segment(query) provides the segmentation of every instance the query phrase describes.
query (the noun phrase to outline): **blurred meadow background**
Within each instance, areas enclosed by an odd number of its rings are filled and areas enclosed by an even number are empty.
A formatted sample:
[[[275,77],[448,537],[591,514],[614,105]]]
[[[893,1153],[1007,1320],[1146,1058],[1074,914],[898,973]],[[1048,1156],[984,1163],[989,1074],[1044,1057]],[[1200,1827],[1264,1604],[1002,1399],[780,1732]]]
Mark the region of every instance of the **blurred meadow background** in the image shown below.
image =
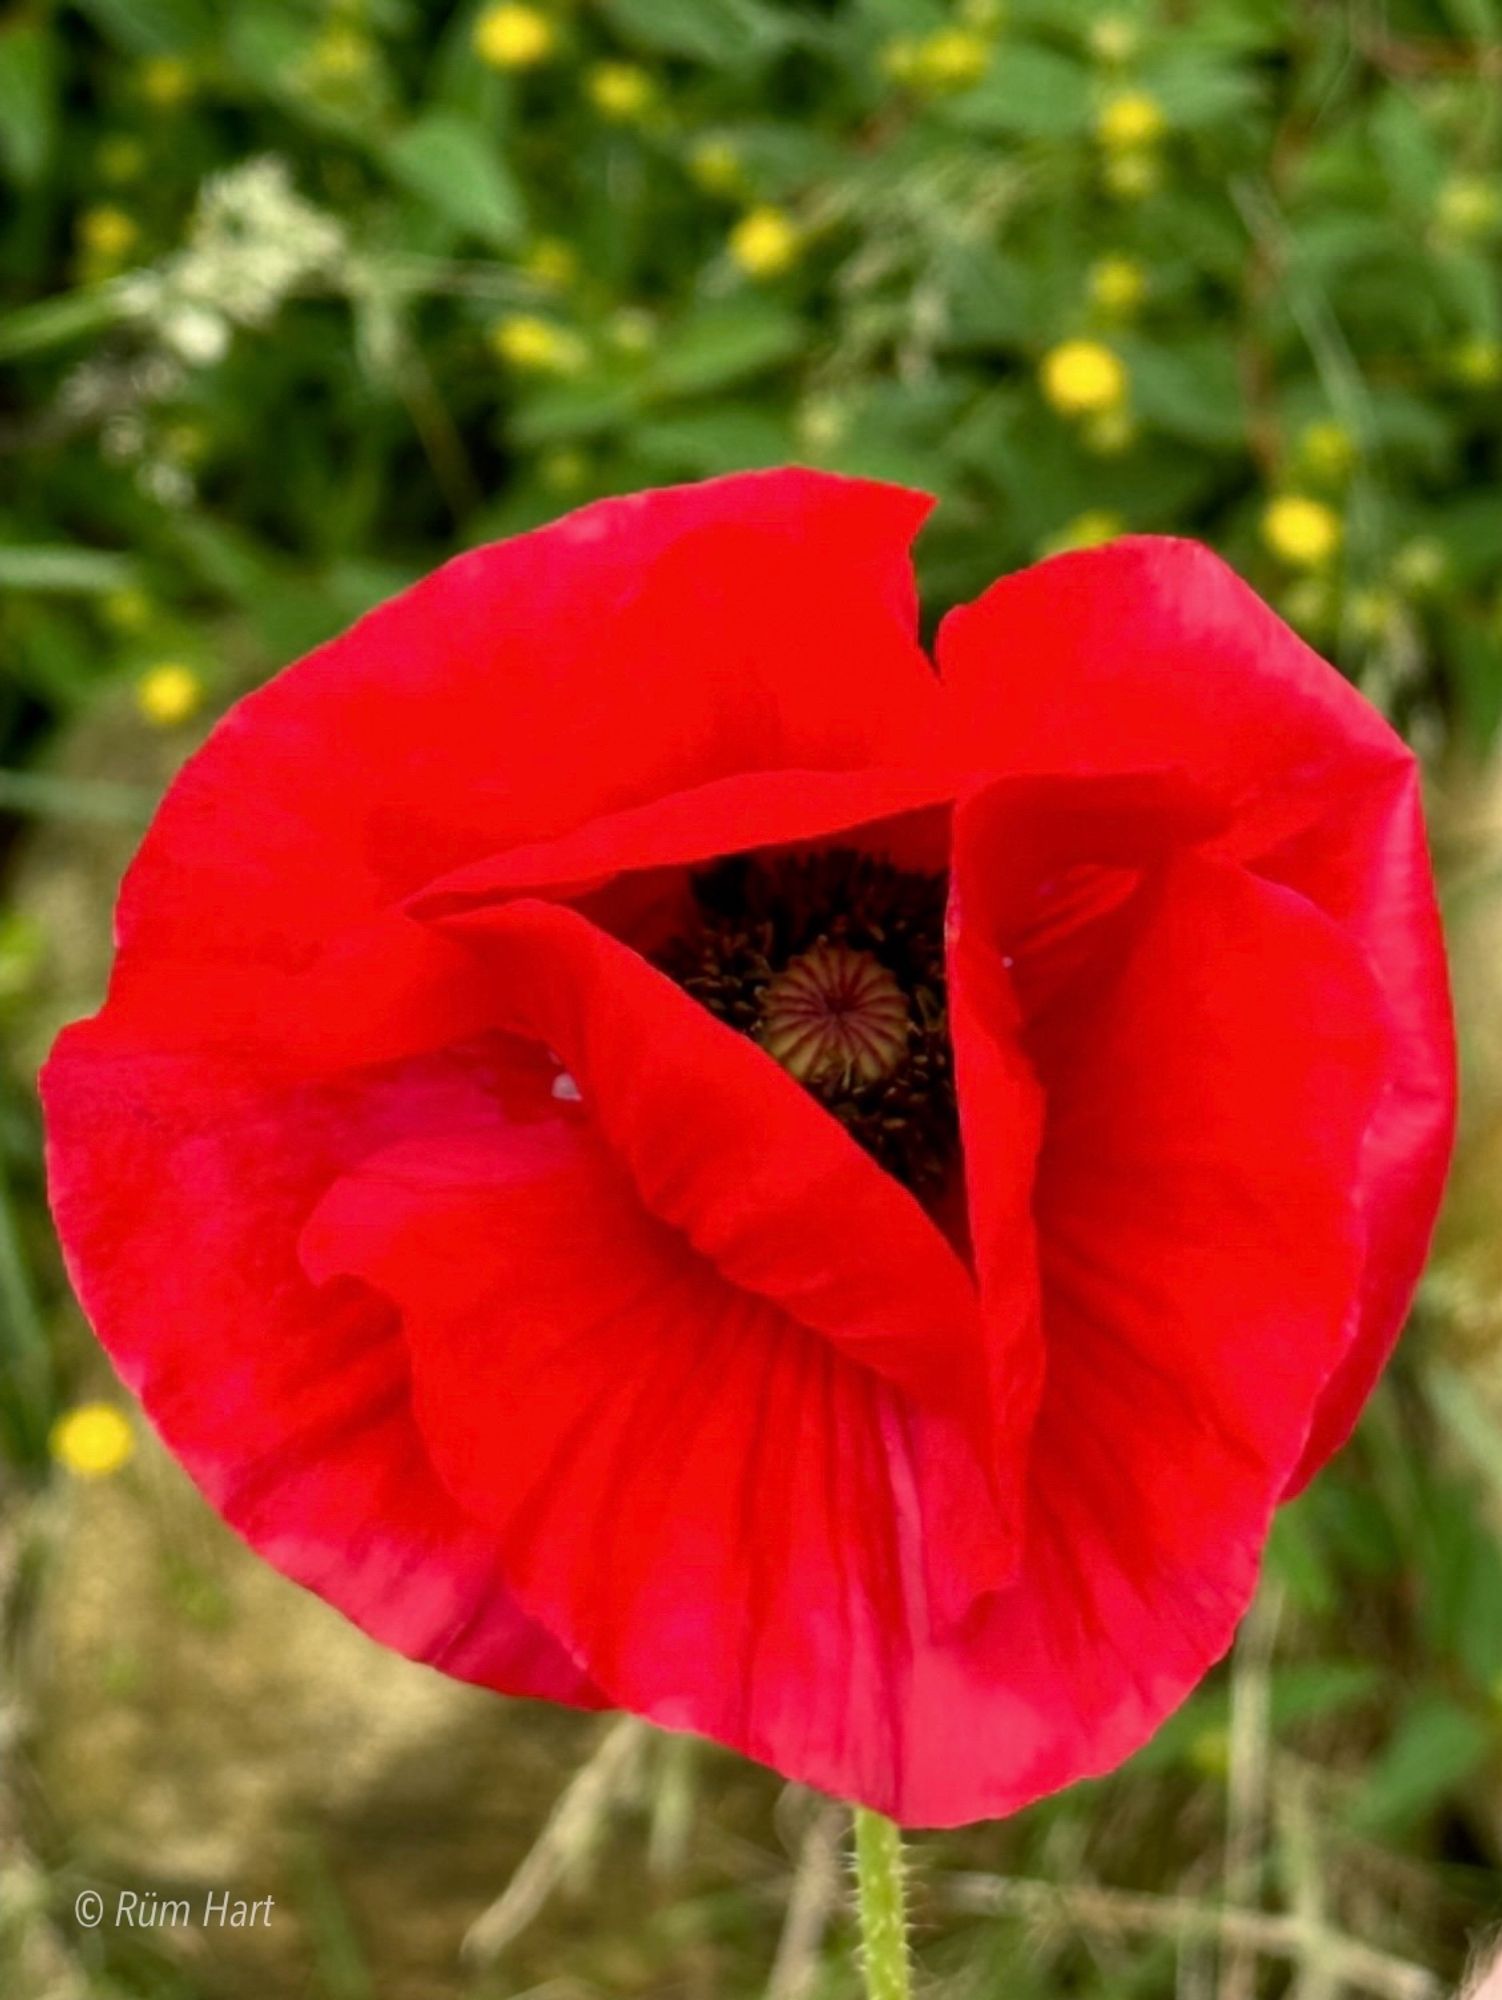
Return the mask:
[[[493,1999],[853,2000],[842,1815],[715,1750],[465,1690],[386,1655],[239,1549],[153,1445],[69,1301],[42,1204],[34,1073],[55,1029],[100,993],[115,881],[165,781],[231,698],[445,556],[611,491],[791,460],[921,484],[944,502],[919,551],[929,614],[1038,555],[1136,529],[1190,532],[1218,546],[1410,736],[1425,758],[1456,969],[1468,1096],[1454,1195],[1412,1331],[1355,1442],[1278,1524],[1261,1597],[1231,1660],[1125,1771],[994,1827],[916,1842],[921,1992],[964,2000],[1260,2000],[1440,2000],[1502,1910],[1502,794],[1493,750],[1502,686],[1502,0],[558,0],[454,7],[402,0],[6,0],[0,22],[0,1386],[0,1991],[8,2000]],[[85,1929],[73,1903],[84,1889],[277,1898],[269,1928]]]

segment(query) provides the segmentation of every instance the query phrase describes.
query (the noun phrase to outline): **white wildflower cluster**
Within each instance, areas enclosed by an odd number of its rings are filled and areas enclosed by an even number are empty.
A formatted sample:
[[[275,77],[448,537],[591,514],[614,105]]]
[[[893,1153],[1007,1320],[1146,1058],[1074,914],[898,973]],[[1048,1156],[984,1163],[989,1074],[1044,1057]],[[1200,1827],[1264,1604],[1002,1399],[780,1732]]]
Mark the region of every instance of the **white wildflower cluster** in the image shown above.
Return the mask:
[[[204,182],[183,247],[160,264],[121,281],[124,310],[150,324],[166,347],[190,366],[211,365],[225,355],[234,327],[260,328],[270,323],[286,298],[315,279],[331,280],[342,266],[347,244],[339,222],[298,195],[285,162],[270,156],[253,159]]]
[[[92,359],[74,370],[60,388],[57,409],[67,425],[97,428],[102,456],[109,462],[133,467],[137,485],[152,498],[167,506],[183,506],[193,497],[194,485],[188,471],[165,453],[149,412],[182,390],[186,373],[181,361],[159,350],[127,361]]]
[[[120,278],[112,290],[118,309],[152,336],[147,351],[125,358],[93,358],[72,373],[59,394],[60,409],[68,424],[97,427],[104,458],[133,468],[137,486],[165,506],[182,507],[194,497],[191,451],[183,443],[190,426],[162,424],[160,410],[183,392],[192,370],[222,360],[236,327],[255,329],[268,326],[288,296],[312,283],[347,284],[346,239],[340,224],[298,196],[284,161],[264,156],[208,180],[202,187],[182,248],[157,264]]]

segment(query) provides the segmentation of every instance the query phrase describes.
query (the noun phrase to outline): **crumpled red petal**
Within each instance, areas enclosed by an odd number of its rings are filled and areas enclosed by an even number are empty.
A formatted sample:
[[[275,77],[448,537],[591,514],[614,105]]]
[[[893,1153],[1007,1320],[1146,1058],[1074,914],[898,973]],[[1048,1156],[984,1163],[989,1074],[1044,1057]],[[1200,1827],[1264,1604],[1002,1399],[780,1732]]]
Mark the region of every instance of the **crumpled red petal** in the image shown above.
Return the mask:
[[[518,1608],[491,1535],[461,1511],[438,1480],[411,1413],[408,1355],[391,1307],[356,1289],[318,1291],[297,1261],[297,1237],[315,1201],[345,1165],[404,1134],[493,1114],[485,1080],[448,1057],[361,1075],[357,1081],[267,1087],[240,1067],[206,1056],[124,1057],[73,1051],[66,1037],[44,1076],[52,1199],[75,1287],[94,1327],[159,1432],[228,1521],[269,1560],[391,1647],[469,1681],[593,1707],[604,1699],[555,1638]]]
[[[1224,1650],[1250,1597],[1270,1516],[1302,1449],[1314,1400],[1348,1342],[1347,1307],[1361,1270],[1366,1237],[1351,1178],[1382,1082],[1387,1045],[1369,974],[1333,925],[1292,893],[1194,850],[1172,852],[1147,871],[1132,903],[1130,942],[1107,924],[1098,979],[1065,1003],[1066,1019],[1024,1016],[1023,1035],[1051,1096],[1036,1196],[1048,1368],[1032,1443],[1029,1527],[1023,1571],[1015,1586],[990,1598],[961,1643],[918,1654],[904,1707],[922,1758],[887,1791],[903,1818],[927,1825],[1007,1812],[1083,1774],[1107,1770],[1138,1745]]]
[[[591,1672],[620,1702],[668,1726],[696,1728],[789,1771],[815,1773],[837,1788],[859,1787],[857,1771],[888,1766],[903,1725],[891,1691],[927,1617],[911,1418],[894,1389],[765,1298],[730,1285],[669,1226],[644,1213],[628,1176],[586,1123],[559,1122],[398,1148],[368,1160],[332,1189],[304,1238],[309,1269],[324,1277],[353,1272],[398,1303],[412,1353],[419,1420],[435,1463],[469,1515],[494,1533],[522,1599],[588,1647]]]
[[[504,997],[503,1025],[555,1050],[602,1141],[622,1164],[645,1210],[668,1224],[735,1289],[765,1299],[901,1390],[914,1408],[931,1585],[939,1616],[961,1616],[977,1591],[1005,1579],[1017,1561],[1025,1435],[1013,1416],[1012,1377],[1035,1372],[1036,1317],[1024,1300],[1012,1319],[982,1322],[973,1280],[952,1248],[912,1195],[879,1167],[832,1116],[753,1042],[729,1029],[637,955],[568,909],[530,900],[451,919],[443,927],[477,946],[484,974]]]
[[[468,862],[570,833],[589,821],[750,770],[853,770],[924,763],[939,721],[939,689],[919,642],[909,545],[932,502],[902,489],[800,470],[747,475],[599,503],[536,532],[459,557],[239,703],[174,784],[128,877],[118,914],[123,978],[147,956],[303,967],[335,935]]]
[[[1343,927],[1373,970],[1395,1029],[1391,1075],[1359,1167],[1371,1245],[1347,1359],[1325,1392],[1290,1492],[1302,1485],[1346,1436],[1398,1333],[1427,1250],[1453,1141],[1456,1064],[1446,971],[1412,755],[1373,707],[1311,650],[1218,558],[1196,543],[1129,537],[1104,549],[1063,556],[1001,581],[942,625],[937,648],[957,744],[1002,771],[1100,773],[1178,766],[1229,818],[1222,846],[1268,878],[1295,887]]]

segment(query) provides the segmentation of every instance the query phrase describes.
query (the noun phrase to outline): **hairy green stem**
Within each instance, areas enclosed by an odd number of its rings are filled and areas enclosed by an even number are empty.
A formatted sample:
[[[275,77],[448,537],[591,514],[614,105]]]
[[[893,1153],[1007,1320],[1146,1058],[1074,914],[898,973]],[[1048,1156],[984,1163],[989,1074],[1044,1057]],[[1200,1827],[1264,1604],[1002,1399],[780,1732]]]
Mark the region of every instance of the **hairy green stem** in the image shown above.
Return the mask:
[[[861,1938],[861,1963],[868,2000],[912,2000],[907,1935],[903,1852],[901,1832],[892,1821],[864,1808],[854,1809],[856,1867]]]

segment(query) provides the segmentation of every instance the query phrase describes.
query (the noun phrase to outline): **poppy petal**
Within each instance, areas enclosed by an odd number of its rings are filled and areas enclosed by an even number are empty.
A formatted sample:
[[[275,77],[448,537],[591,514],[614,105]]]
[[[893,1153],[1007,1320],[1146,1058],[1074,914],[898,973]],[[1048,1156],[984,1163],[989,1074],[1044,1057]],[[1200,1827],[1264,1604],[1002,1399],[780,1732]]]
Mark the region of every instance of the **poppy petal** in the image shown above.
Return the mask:
[[[1393,1026],[1390,1078],[1357,1170],[1371,1244],[1347,1359],[1324,1394],[1292,1492],[1343,1442],[1399,1331],[1425,1258],[1453,1141],[1456,1067],[1446,969],[1412,755],[1370,703],[1298,638],[1224,563],[1197,543],[1130,537],[1105,548],[1062,556],[1006,579],[943,623],[937,649],[957,743],[1006,772],[1106,773],[1177,766],[1229,817],[1222,848],[1313,901],[1355,941],[1378,982]]]
[[[517,1589],[621,1703],[670,1727],[694,1728],[777,1766],[847,1786],[900,1757],[901,1709],[871,1690],[890,1690],[928,1623],[912,1412],[891,1386],[766,1298],[732,1285],[673,1228],[645,1211],[626,1170],[585,1116],[398,1145],[368,1158],[332,1188],[304,1232],[307,1269],[326,1282],[358,1277],[396,1303],[412,1353],[418,1415],[435,1462],[467,1513],[494,1531]]]
[[[986,1315],[1007,1325],[1026,1315],[1035,1326],[1039,1307],[1033,1194],[1046,1108],[1046,1095],[1023,1043],[1025,1014],[1037,1014],[1042,993],[1068,992],[1098,976],[1101,922],[1118,911],[1147,865],[1219,823],[1213,808],[1177,773],[1144,773],[1115,778],[1004,778],[965,797],[954,815],[947,946],[949,1007],[964,1158],[969,1233]],[[1013,1404],[1010,1449],[1022,1450],[1042,1383],[1043,1341],[1039,1331],[1030,1346],[1036,1365],[1029,1376],[1014,1368],[1009,1388]]]
[[[472,862],[428,884],[410,900],[412,914],[425,918],[450,915],[522,894],[572,892],[623,871],[680,867],[752,849],[829,839],[950,801],[956,788],[954,776],[935,766],[919,771],[889,768],[834,772],[795,770],[761,772],[728,778],[618,813],[602,815],[552,840],[532,843]]]
[[[1007,774],[1185,769],[1214,801],[1233,810],[1233,850],[1246,859],[1339,812],[1353,782],[1409,765],[1410,752],[1369,702],[1303,642],[1227,565],[1199,543],[1133,536],[1098,549],[1063,555],[1002,579],[975,601],[952,612],[939,628],[937,655],[957,742]]]
[[[918,641],[909,545],[931,502],[903,489],[799,470],[747,475],[599,503],[536,532],[459,557],[239,703],[170,790],[127,880],[118,917],[123,951],[184,959],[257,960],[296,970],[334,935],[465,863],[567,833],[590,820],[750,770],[849,769],[919,760],[938,727],[940,691]]]
[[[533,1037],[555,1051],[605,1142],[627,1169],[645,1209],[676,1229],[733,1287],[769,1300],[902,1390],[936,1448],[920,1455],[929,1519],[946,1525],[931,1541],[942,1614],[963,1609],[970,1594],[1003,1578],[1016,1560],[1018,1453],[997,1428],[1008,1421],[1008,1374],[1033,1365],[1017,1349],[1037,1332],[1023,1311],[982,1331],[974,1285],[961,1260],[915,1199],[860,1148],[836,1119],[751,1040],[730,1030],[645,960],[570,909],[523,900],[442,921],[445,934],[471,941],[502,1001],[501,1023],[509,1032]]]
[[[464,1516],[436,1478],[412,1415],[407,1352],[390,1308],[353,1288],[318,1294],[297,1262],[297,1236],[320,1194],[350,1159],[430,1120],[472,1119],[491,1104],[461,1067],[446,1059],[362,1075],[357,1086],[297,1082],[270,1090],[239,1066],[204,1056],[94,1054],[65,1034],[44,1075],[52,1198],[73,1278],[94,1327],[164,1439],[228,1521],[274,1564],[397,1651],[499,1689],[595,1707],[603,1699],[572,1658],[517,1606],[489,1535]]]
[[[1454,1141],[1457,1091],[1455,1039],[1444,944],[1433,887],[1418,772],[1407,763],[1348,803],[1342,846],[1310,829],[1263,855],[1257,871],[1309,894],[1357,940],[1382,989],[1393,1035],[1387,1087],[1369,1131],[1359,1173],[1368,1230],[1368,1253],[1354,1335],[1348,1352],[1321,1397],[1303,1459],[1290,1483],[1289,1495],[1299,1491],[1348,1436],[1393,1348],[1426,1258]]]
[[[1224,1651],[1250,1598],[1271,1515],[1303,1446],[1311,1407],[1349,1341],[1348,1306],[1361,1272],[1365,1230],[1351,1178],[1386,1072],[1388,1035],[1373,981],[1350,942],[1304,899],[1207,853],[1174,850],[1146,874],[1133,904],[1130,945],[1113,935],[1101,976],[1064,1000],[1044,1069],[1050,1107],[1036,1192],[1048,1362],[1032,1446],[1027,1548],[1018,1582],[986,1600],[961,1638],[917,1656],[905,1709],[922,1755],[895,1802],[899,1816],[924,1825],[1005,1814],[1081,1776],[1109,1769],[1140,1744]]]

